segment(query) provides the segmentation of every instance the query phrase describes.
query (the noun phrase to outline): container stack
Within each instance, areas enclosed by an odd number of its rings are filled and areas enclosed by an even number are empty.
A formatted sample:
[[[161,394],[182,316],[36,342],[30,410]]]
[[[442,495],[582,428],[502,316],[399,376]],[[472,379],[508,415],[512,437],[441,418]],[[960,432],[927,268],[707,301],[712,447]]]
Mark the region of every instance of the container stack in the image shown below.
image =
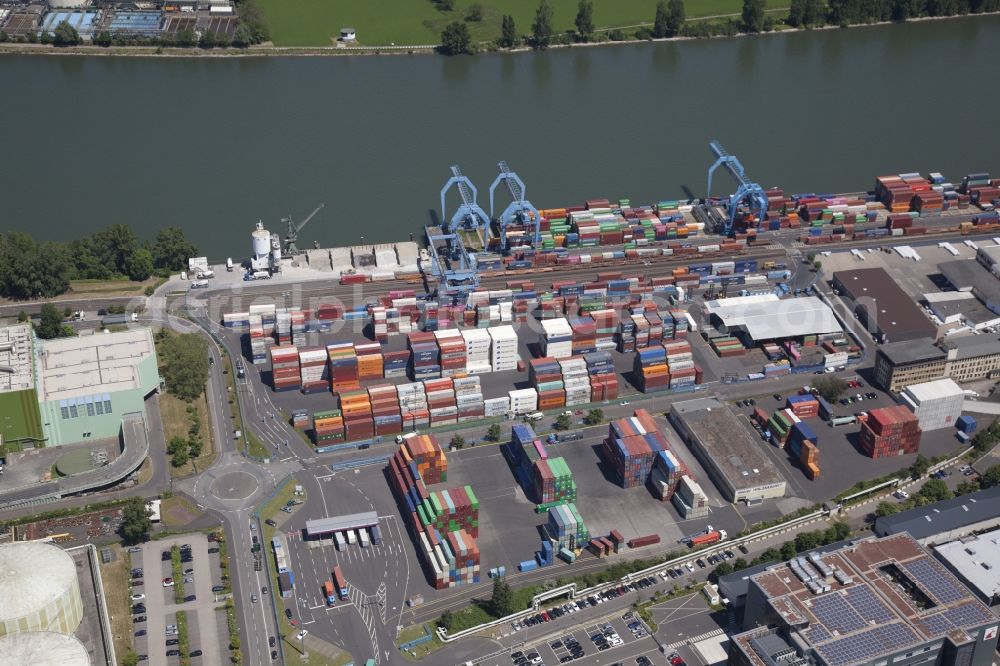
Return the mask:
[[[557,505],[549,510],[549,517],[547,528],[549,538],[557,544],[559,549],[565,548],[572,551],[585,546],[589,540],[589,533],[574,503]]]
[[[428,332],[413,332],[408,335],[408,347],[412,356],[412,378],[416,381],[441,377],[441,371],[439,350],[434,333]]]
[[[681,479],[689,474],[686,467],[671,449],[664,447],[654,458],[653,467],[649,480],[655,494],[663,501],[667,501],[671,499]]]
[[[730,336],[719,336],[711,339],[711,344],[712,348],[720,358],[744,355],[747,351],[745,346],[737,338]]]
[[[340,341],[327,346],[329,374],[331,389],[334,393],[357,390],[360,386],[358,372],[358,362],[353,343]]]
[[[538,409],[538,394],[536,390],[531,387],[526,389],[518,389],[509,391],[508,395],[510,402],[510,411],[516,416],[520,416],[533,413]]]
[[[703,517],[709,514],[710,510],[707,496],[697,482],[689,476],[682,476],[672,497],[672,502],[683,519],[690,519]]]
[[[652,469],[654,457],[661,451],[668,448],[664,439],[651,415],[645,409],[637,409],[632,417],[614,420],[609,424],[609,432],[603,444],[602,451],[606,462],[614,472],[617,482],[625,488],[630,488],[644,485],[648,480]]]
[[[461,332],[456,329],[436,330],[434,334],[438,347],[442,377],[452,377],[458,374],[466,374],[466,345]]]
[[[387,351],[383,353],[384,365],[384,377],[388,379],[391,378],[402,378],[407,376],[410,357],[410,352],[406,350],[400,350],[396,351]]]
[[[449,586],[453,581],[455,585],[478,583],[480,574],[480,553],[475,539],[463,529],[447,533],[447,541],[450,551],[446,556],[450,554],[454,560],[454,567],[448,570]],[[449,558],[449,564],[453,561]]]
[[[591,393],[589,402],[598,402],[616,399],[618,395],[618,381],[614,365],[613,357],[609,351],[598,351],[584,356],[587,372],[589,376]]]
[[[595,346],[598,351],[607,351],[615,348],[615,335],[619,319],[617,311],[613,309],[601,309],[591,311],[590,314],[594,321],[596,337]]]
[[[371,309],[373,333],[374,339],[380,343],[387,343],[389,338],[388,327],[388,319],[387,308],[382,306],[376,306]]]
[[[466,355],[465,364],[465,372],[471,375],[488,373],[493,371],[490,359],[491,338],[488,329],[475,328],[462,330],[461,335],[465,344]]]
[[[540,342],[542,351],[546,356],[556,358],[566,358],[572,355],[572,348],[573,332],[565,317],[542,321],[543,334]]]
[[[418,507],[418,515],[422,523],[426,526],[432,526],[440,532],[452,532],[460,530],[464,530],[474,537],[478,537],[478,520],[479,502],[469,485],[448,490],[431,492],[426,500]]]
[[[272,369],[272,382],[274,391],[298,390],[301,386],[298,350],[292,346],[277,346],[271,348],[270,352]]]
[[[920,428],[918,418],[905,407],[898,406],[876,408],[860,419],[862,423],[860,434],[860,441],[863,452],[874,459],[895,455],[903,455],[918,452],[922,432]]]
[[[424,385],[419,382],[400,384],[396,386],[402,420],[403,429],[408,431],[429,427],[429,412]]]
[[[455,396],[453,380],[449,378],[440,378],[442,379],[425,380],[424,385],[430,417],[430,425],[433,427],[441,425],[452,425],[457,423],[458,411]]]
[[[781,410],[775,411],[767,423],[767,429],[771,432],[774,443],[778,445],[784,445],[792,429],[800,420],[791,409],[786,408]]]
[[[596,351],[597,331],[596,322],[589,316],[571,317],[567,320],[572,331],[572,340],[571,347],[573,355],[580,355]]]
[[[403,426],[396,386],[391,385],[372,386],[368,388],[368,392],[372,410],[374,429],[375,436],[394,435],[403,432]]]
[[[275,328],[275,338],[279,346],[289,346],[292,344],[291,323],[291,314],[286,311],[276,313]]]
[[[538,405],[540,409],[547,409],[565,405],[565,390],[560,363],[556,358],[548,357],[529,360],[529,381],[537,391],[538,399]]]
[[[671,377],[666,361],[666,350],[661,346],[638,348],[634,361],[634,373],[638,381],[638,389],[644,393],[660,391],[669,389]]]
[[[367,390],[356,390],[347,392],[339,392],[340,409],[343,415],[345,427],[345,440],[354,441],[373,438],[375,431],[371,403]]]
[[[312,426],[312,422],[306,409],[296,409],[291,414],[291,424],[295,429],[304,431],[309,430]]]
[[[482,419],[485,415],[483,395],[479,376],[457,378],[453,380],[457,412],[457,421],[460,423]]]
[[[327,350],[321,347],[299,347],[299,364],[301,387],[303,393],[325,392],[330,390],[329,378],[327,366],[328,355]]]
[[[819,458],[818,439],[815,433],[807,423],[801,421],[794,424],[788,436],[786,447],[794,459],[800,463],[809,478],[813,480],[819,477]]]
[[[518,352],[518,340],[517,335],[512,326],[508,325],[487,328],[491,340],[490,357],[490,363],[493,372],[498,372],[515,370],[520,359]]]
[[[565,407],[586,404],[591,401],[591,388],[590,377],[586,361],[583,357],[576,356],[559,361],[565,393]]]
[[[267,361],[267,338],[261,317],[258,315],[251,314],[249,318],[249,335],[252,365],[264,365]]]
[[[630,314],[629,317],[631,319],[633,326],[634,346],[637,351],[650,346],[650,324],[642,314]]]
[[[552,505],[562,503],[575,502],[577,495],[577,487],[568,466],[562,457],[536,460],[532,469],[532,485],[534,492],[534,498],[540,505]]]
[[[617,335],[617,348],[620,353],[628,353],[636,350],[635,331],[635,326],[630,316],[622,316],[619,321]]]
[[[448,460],[445,453],[433,435],[417,435],[403,441],[393,457],[406,466],[412,466],[424,484],[433,485],[447,481]]]
[[[809,394],[795,395],[787,397],[786,405],[788,409],[791,409],[794,414],[801,419],[812,418],[818,417],[819,413],[819,402],[815,397]]]
[[[358,376],[359,380],[382,378],[384,377],[384,362],[380,343],[355,344],[355,352],[357,356],[358,364]]]
[[[315,412],[313,416],[313,438],[316,445],[321,446],[343,442],[345,438],[345,433],[344,422],[341,410],[326,410],[328,411]]]

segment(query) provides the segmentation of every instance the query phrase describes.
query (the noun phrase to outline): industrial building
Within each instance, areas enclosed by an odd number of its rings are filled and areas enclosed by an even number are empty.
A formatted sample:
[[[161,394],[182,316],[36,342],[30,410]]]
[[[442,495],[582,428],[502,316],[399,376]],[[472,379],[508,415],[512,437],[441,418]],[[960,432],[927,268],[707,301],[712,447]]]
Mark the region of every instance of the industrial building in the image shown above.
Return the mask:
[[[935,546],[934,551],[939,560],[985,603],[993,607],[1000,605],[1000,531],[994,531]]]
[[[25,323],[0,328],[0,412],[4,417],[0,423],[0,441],[22,442],[27,441],[41,441],[44,436],[41,426],[37,395],[35,387],[33,331],[30,324]]]
[[[785,494],[786,482],[777,468],[729,407],[714,398],[702,398],[676,403],[671,406],[670,421],[704,467],[726,500],[730,502],[744,501],[748,502],[780,497]]]
[[[996,508],[1000,502],[1000,486],[984,490],[901,512],[890,516],[880,517],[875,522],[874,533],[879,536],[888,536],[906,532],[922,544],[936,544],[963,538],[974,533],[993,529],[1000,526],[1000,513]]]
[[[783,299],[772,293],[707,301],[702,307],[702,314],[713,326],[723,332],[738,338],[749,348],[765,341],[792,339],[798,341],[814,336],[820,342],[826,337],[839,337],[842,329],[832,310],[817,297],[807,297]]]
[[[896,281],[883,268],[868,268],[834,272],[833,277],[833,287],[852,309],[859,320],[880,344],[936,337],[937,328],[909,296],[899,286]]]
[[[985,308],[993,313],[1000,314],[1000,281],[997,276],[1000,272],[997,262],[1000,257],[1000,246],[978,248],[975,261],[965,260],[956,260],[939,263],[938,270],[953,287],[960,292],[969,292],[982,303]]]
[[[964,405],[964,392],[951,378],[945,378],[906,387],[901,394],[902,404],[908,407],[917,416],[921,430],[926,431],[954,427]]]
[[[923,294],[923,298],[932,314],[940,320],[946,330],[964,326],[974,331],[1000,326],[1000,315],[987,309],[971,292],[961,291],[944,291]]]
[[[73,635],[83,618],[83,602],[75,563],[70,555],[57,546],[41,542],[14,542],[0,545],[0,600],[0,637],[12,634],[32,632],[54,632]]]
[[[731,637],[728,663],[742,666],[803,665],[837,666],[933,663],[947,665],[989,666],[997,643],[997,617],[937,560],[909,535],[903,534],[879,539],[869,538],[823,554],[815,552],[775,565],[750,577],[743,621],[743,632]]]
[[[121,332],[39,341],[37,386],[42,422],[48,445],[53,446],[89,439],[118,438],[124,415],[144,412],[144,399],[159,389],[160,380],[152,335],[149,328],[135,328]]]
[[[937,346],[929,340],[920,340],[892,343],[880,346],[876,355],[874,371],[875,383],[890,392],[897,393],[907,386],[947,377],[961,383],[996,376],[1000,371],[1000,339],[995,335],[967,335],[947,338]]]

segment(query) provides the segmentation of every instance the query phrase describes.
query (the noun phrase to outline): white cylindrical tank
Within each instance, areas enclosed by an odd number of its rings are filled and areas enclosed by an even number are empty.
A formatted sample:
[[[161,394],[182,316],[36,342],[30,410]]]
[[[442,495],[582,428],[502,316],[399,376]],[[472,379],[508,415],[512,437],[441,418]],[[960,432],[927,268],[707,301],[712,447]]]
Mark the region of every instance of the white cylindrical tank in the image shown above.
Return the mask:
[[[251,234],[253,251],[253,256],[257,258],[267,257],[270,252],[271,236],[270,232],[266,231],[260,223],[258,226]]]
[[[86,647],[75,636],[49,632],[27,632],[0,637],[0,662],[7,666],[92,666]]]
[[[271,255],[274,265],[280,264],[281,258],[281,240],[279,235],[275,233],[271,235]]]
[[[22,632],[49,631],[72,635],[82,620],[82,601],[76,567],[71,556],[57,546],[41,542],[14,542],[0,546],[0,636]]]

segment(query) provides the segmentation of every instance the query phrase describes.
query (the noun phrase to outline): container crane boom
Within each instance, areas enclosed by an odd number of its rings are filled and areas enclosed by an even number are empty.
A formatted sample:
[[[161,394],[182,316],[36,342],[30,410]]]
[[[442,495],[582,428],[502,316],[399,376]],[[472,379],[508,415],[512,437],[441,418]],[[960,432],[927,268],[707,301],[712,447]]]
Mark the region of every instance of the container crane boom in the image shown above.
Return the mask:
[[[313,218],[317,213],[325,207],[325,203],[320,203],[315,210],[311,213],[299,224],[295,225],[290,216],[282,220],[287,223],[287,229],[286,236],[284,240],[286,254],[295,254],[299,251],[296,244],[298,239],[298,234]]]

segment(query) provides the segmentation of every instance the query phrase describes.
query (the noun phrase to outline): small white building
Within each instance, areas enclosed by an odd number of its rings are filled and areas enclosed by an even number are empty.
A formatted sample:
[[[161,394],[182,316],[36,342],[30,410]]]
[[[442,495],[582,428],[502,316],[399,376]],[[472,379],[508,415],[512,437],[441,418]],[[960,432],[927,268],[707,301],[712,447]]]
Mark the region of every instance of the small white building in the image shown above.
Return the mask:
[[[354,42],[357,40],[356,33],[355,29],[350,27],[345,27],[341,29],[340,34],[339,41],[344,42]]]
[[[925,432],[931,430],[954,427],[957,419],[961,414],[964,402],[964,391],[951,378],[945,378],[923,383],[911,385],[905,388],[901,396],[903,402],[919,419],[920,428]]]

